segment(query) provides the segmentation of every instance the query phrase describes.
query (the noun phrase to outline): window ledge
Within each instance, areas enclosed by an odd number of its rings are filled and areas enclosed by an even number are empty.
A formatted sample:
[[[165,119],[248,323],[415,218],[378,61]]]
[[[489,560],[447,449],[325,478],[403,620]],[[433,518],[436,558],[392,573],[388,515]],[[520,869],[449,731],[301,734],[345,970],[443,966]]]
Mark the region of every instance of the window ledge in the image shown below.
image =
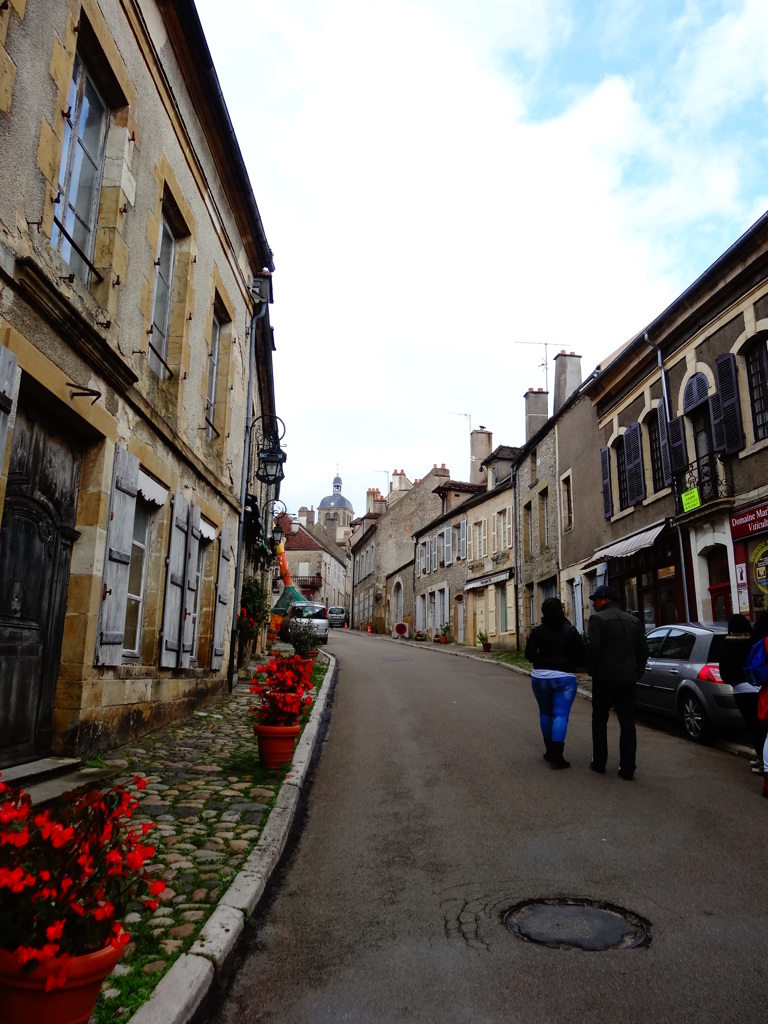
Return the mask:
[[[768,448],[768,437],[758,442],[753,443],[738,453],[738,458],[742,459]]]
[[[636,507],[632,506],[626,509],[625,509],[611,517],[610,522],[613,523],[621,520],[629,516],[634,513]]]
[[[671,487],[666,487],[647,498],[642,502],[642,506],[646,507],[663,498],[671,495],[673,492]]]

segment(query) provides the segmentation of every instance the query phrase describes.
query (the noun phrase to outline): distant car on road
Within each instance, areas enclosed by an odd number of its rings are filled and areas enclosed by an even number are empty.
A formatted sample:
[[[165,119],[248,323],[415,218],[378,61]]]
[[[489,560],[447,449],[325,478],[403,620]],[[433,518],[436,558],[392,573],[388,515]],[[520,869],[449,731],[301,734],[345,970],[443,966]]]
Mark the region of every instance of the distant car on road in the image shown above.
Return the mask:
[[[645,672],[637,685],[636,705],[680,720],[689,739],[700,742],[710,738],[716,728],[741,728],[743,722],[730,685],[723,683],[719,671],[720,650],[728,629],[724,623],[679,623],[654,628],[647,635],[649,654]]]
[[[347,613],[345,608],[340,606],[329,606],[327,613],[329,628],[343,628],[347,620]]]
[[[288,609],[283,619],[280,632],[281,639],[289,641],[291,623],[306,620],[310,622],[320,643],[327,644],[329,625],[325,605],[318,603],[296,601]]]

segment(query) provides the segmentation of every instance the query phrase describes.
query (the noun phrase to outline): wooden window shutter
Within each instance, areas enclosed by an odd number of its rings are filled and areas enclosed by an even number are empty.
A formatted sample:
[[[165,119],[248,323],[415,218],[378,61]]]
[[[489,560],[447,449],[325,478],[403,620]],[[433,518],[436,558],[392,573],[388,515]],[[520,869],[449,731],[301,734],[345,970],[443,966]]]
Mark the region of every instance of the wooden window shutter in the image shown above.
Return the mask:
[[[487,602],[488,624],[488,631],[489,635],[495,635],[497,631],[496,626],[496,612],[495,599],[496,597],[494,585],[490,585],[486,588]]]
[[[629,504],[634,505],[644,500],[646,496],[645,480],[642,449],[642,431],[639,423],[635,421],[630,423],[624,436],[628,493]]]
[[[473,548],[473,544],[474,524],[470,524],[469,529],[467,529],[467,523],[466,520],[462,523],[464,535],[464,539],[466,546],[466,558],[471,561],[474,557]]]
[[[513,545],[513,529],[512,506],[508,506],[506,514],[507,516],[507,529],[506,531],[507,535],[504,541],[506,548],[511,549]]]
[[[685,434],[685,416],[680,416],[668,422],[668,439],[672,477],[687,469],[688,463],[687,445]]]
[[[229,582],[229,565],[231,558],[229,530],[222,528],[221,532],[216,592],[211,669],[217,671],[222,667],[224,654],[224,639],[227,620],[227,613]]]
[[[696,372],[689,380],[686,384],[683,396],[683,412],[688,413],[707,400],[709,388],[709,383],[705,374],[701,372]]]
[[[95,657],[95,664],[113,666],[121,664],[122,658],[135,510],[138,486],[139,460],[124,448],[115,446],[113,480],[103,573],[102,599]]]
[[[664,487],[671,486],[673,478],[670,446],[669,439],[669,423],[667,415],[665,402],[662,400],[659,405],[657,411],[657,418],[659,437],[659,446],[661,461],[661,468],[662,482]]]
[[[482,519],[482,551],[478,553],[478,557],[487,557],[488,551],[488,527],[487,518]]]
[[[201,520],[200,507],[190,502],[189,511],[189,529],[187,537],[186,572],[182,632],[181,668],[189,668],[194,637],[194,611],[197,588],[201,583],[197,578],[197,565],[201,534],[200,526]]]
[[[431,565],[432,571],[436,571],[438,568],[438,558],[437,537],[436,535],[431,538]]]
[[[492,554],[496,553],[498,549],[497,544],[497,524],[498,514],[494,513],[492,517],[491,542],[491,550]]]
[[[420,543],[416,543],[416,551],[415,572],[416,576],[420,575],[421,569],[421,553],[422,549]]]
[[[176,492],[173,499],[172,506],[169,552],[167,566],[163,626],[160,655],[160,667],[179,667],[181,659],[181,645],[182,623],[186,577],[186,557],[187,537],[189,526],[189,504],[181,492]]]
[[[447,527],[444,532],[444,560],[447,565],[453,561],[452,540],[452,531],[451,527]]]
[[[461,521],[459,531],[459,553],[461,557],[466,559],[467,555],[467,523],[465,519]]]
[[[605,519],[610,519],[613,514],[613,501],[611,485],[610,460],[610,449],[606,446],[602,446],[600,450],[603,505],[603,511]]]
[[[7,438],[9,420],[13,407],[13,396],[15,389],[15,384],[17,364],[17,357],[8,349],[0,344],[0,467],[3,463],[5,447]]]
[[[738,373],[735,356],[731,353],[723,353],[716,358],[717,392],[710,399],[710,406],[715,450],[729,454],[738,452],[744,448],[745,444],[738,384]]]

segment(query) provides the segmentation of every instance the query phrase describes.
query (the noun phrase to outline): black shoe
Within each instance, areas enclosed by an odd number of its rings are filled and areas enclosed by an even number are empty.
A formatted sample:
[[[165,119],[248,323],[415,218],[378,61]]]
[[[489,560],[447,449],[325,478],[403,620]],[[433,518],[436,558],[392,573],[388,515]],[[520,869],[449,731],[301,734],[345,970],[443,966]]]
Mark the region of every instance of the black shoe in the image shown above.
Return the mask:
[[[626,781],[633,781],[634,777],[634,772],[628,772],[624,770],[620,769],[617,774],[620,778]]]
[[[605,774],[606,770],[605,766],[599,766],[592,762],[590,764],[590,769],[595,772],[601,774]]]
[[[557,742],[553,741],[550,745],[550,753],[549,764],[550,768],[558,770],[570,767],[570,762],[565,759],[563,755],[564,746],[564,742]]]
[[[545,741],[545,745],[546,749],[543,755],[543,759],[546,761],[551,762],[552,758],[551,741]]]

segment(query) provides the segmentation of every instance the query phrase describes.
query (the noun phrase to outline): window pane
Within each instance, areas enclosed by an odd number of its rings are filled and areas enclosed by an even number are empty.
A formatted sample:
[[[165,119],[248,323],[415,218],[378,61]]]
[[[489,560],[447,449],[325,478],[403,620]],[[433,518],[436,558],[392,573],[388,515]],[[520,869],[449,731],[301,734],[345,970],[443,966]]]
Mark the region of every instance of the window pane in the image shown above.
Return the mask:
[[[127,602],[125,626],[123,645],[124,650],[131,651],[136,651],[138,643],[138,630],[140,602],[134,598],[129,597]]]
[[[70,201],[79,216],[86,224],[91,223],[91,216],[94,200],[94,195],[98,185],[97,176],[97,167],[80,146],[77,146],[70,190]]]
[[[79,126],[80,137],[83,145],[93,162],[98,163],[100,159],[101,147],[105,116],[105,109],[91,82],[86,79]]]
[[[129,594],[139,597],[141,593],[144,568],[144,547],[133,544],[129,572],[128,588]]]

